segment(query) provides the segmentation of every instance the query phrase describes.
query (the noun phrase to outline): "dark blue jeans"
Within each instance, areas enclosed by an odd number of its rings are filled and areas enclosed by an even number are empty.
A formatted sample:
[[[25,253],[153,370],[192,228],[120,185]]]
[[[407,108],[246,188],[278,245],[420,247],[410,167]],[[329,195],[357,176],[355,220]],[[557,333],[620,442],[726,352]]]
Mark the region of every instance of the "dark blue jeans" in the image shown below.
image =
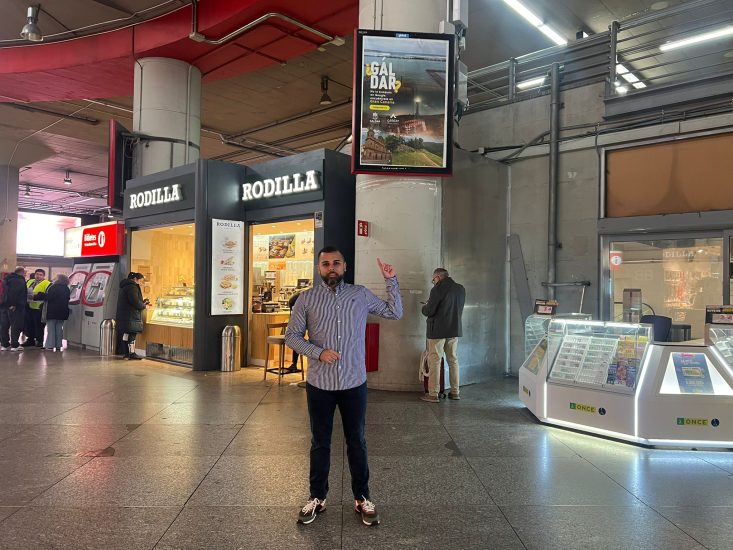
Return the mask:
[[[369,471],[367,457],[367,450],[364,431],[367,402],[367,383],[349,390],[330,391],[322,390],[310,384],[306,385],[308,405],[312,436],[310,455],[310,497],[324,500],[327,494],[330,463],[331,439],[335,409],[337,405],[342,419],[345,439],[347,446],[347,454],[352,480],[352,490],[355,499],[369,498]]]

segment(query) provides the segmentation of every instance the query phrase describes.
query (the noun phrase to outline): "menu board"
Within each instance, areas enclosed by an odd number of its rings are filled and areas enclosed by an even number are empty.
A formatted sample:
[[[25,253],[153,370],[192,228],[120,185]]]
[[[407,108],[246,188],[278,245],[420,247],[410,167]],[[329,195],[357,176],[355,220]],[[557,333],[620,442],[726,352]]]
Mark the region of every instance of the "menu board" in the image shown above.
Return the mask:
[[[681,393],[706,394],[714,394],[711,378],[706,359],[704,353],[671,353],[679,388]]]
[[[244,314],[243,290],[245,285],[244,276],[245,240],[244,236],[245,232],[244,222],[236,221],[212,219],[212,264],[211,268],[212,278],[211,315],[223,315]]]

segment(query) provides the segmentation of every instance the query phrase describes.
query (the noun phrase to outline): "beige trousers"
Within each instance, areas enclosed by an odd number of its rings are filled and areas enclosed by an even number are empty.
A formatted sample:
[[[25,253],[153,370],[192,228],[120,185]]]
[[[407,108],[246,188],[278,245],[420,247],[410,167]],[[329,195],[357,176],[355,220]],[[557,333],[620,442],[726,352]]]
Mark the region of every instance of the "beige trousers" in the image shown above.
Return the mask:
[[[444,353],[448,364],[449,372],[450,391],[451,395],[459,395],[459,367],[457,355],[458,338],[448,338],[446,339],[427,339],[428,353],[429,381],[429,396],[437,396],[440,391],[440,361]]]

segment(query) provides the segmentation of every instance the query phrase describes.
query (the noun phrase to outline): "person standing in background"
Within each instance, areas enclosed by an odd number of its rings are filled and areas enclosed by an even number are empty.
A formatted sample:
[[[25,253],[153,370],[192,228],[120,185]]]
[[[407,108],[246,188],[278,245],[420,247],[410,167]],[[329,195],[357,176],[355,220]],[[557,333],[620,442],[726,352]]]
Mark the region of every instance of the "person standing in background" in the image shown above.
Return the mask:
[[[13,272],[6,275],[4,282],[4,295],[3,302],[0,306],[0,351],[22,351],[19,342],[19,337],[24,325],[24,321],[27,303],[27,294],[25,278],[26,271],[24,267],[18,266]]]
[[[69,303],[70,299],[69,278],[64,274],[59,274],[56,278],[55,282],[50,286],[45,294],[46,324],[48,331],[44,347],[47,351],[61,351],[63,344],[63,327],[64,323],[69,317]]]
[[[129,360],[140,360],[143,358],[135,353],[135,344],[136,336],[143,331],[142,312],[150,302],[146,298],[144,301],[140,286],[144,280],[142,273],[130,272],[126,278],[120,282],[120,290],[117,303],[116,326],[118,333],[122,334],[123,345],[127,345],[127,352],[122,358]]]
[[[440,363],[444,352],[449,366],[450,391],[448,397],[456,400],[460,399],[459,394],[459,366],[457,356],[458,338],[462,336],[462,314],[465,302],[465,288],[450,278],[448,271],[442,268],[435,268],[432,278],[433,287],[430,293],[428,301],[422,308],[422,312],[427,318],[427,330],[429,378],[429,394],[421,396],[422,400],[434,403],[439,403],[440,381]]]
[[[45,324],[42,320],[43,295],[47,289],[51,286],[51,282],[46,279],[46,274],[45,270],[40,268],[35,270],[33,278],[29,279],[26,285],[28,294],[28,307],[26,311],[25,326],[26,341],[22,345],[24,348],[36,346],[43,347],[43,343],[45,328]]]

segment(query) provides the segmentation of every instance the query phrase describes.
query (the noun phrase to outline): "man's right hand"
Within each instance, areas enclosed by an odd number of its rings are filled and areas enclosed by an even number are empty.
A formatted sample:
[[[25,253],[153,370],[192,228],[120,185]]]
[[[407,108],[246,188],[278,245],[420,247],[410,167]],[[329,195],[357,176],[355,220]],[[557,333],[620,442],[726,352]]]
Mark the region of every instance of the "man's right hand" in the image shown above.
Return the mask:
[[[322,362],[331,364],[336,362],[340,358],[340,354],[333,350],[329,349],[325,349],[319,356],[319,360]]]

